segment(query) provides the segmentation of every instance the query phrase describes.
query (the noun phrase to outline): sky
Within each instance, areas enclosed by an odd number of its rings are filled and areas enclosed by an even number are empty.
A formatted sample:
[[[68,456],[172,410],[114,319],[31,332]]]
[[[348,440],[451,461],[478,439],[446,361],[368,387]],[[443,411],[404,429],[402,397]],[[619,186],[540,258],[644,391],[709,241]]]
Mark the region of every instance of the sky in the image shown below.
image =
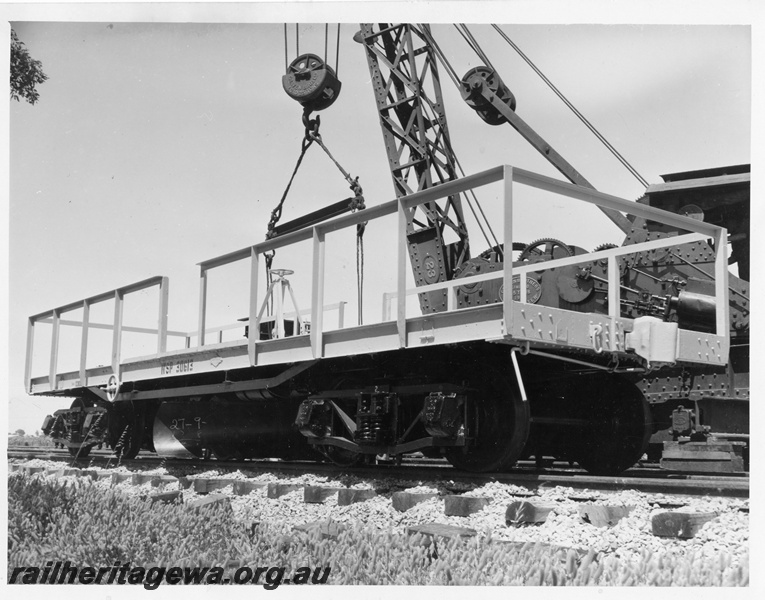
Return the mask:
[[[188,331],[197,327],[197,262],[262,241],[270,214],[286,186],[299,152],[303,131],[300,106],[282,91],[285,55],[283,23],[273,11],[221,17],[216,13],[195,12],[111,13],[105,8],[88,18],[52,17],[38,11],[9,16],[18,35],[49,76],[36,105],[9,103],[8,429],[38,430],[45,415],[68,405],[66,401],[27,396],[22,386],[27,316],[155,275],[170,276],[170,329]],[[518,24],[511,11],[495,13],[502,28],[649,183],[661,182],[661,174],[751,162],[752,30],[745,25],[698,25],[698,14],[667,25]],[[516,112],[598,189],[633,201],[644,190],[487,24],[470,27],[517,100]],[[368,207],[395,198],[363,48],[351,39],[359,26],[346,21],[340,28],[339,74],[343,87],[336,103],[321,114],[323,140],[336,158],[363,186]],[[443,74],[444,101],[454,148],[467,174],[505,163],[559,178],[557,172],[508,126],[492,127],[480,121]],[[570,213],[550,199],[531,196],[519,204],[515,237],[525,242],[549,236],[590,249],[604,242],[621,243],[621,233],[598,211]],[[285,203],[283,221],[350,196],[347,183],[318,147],[310,148]],[[366,234],[365,323],[379,319],[381,292],[393,290],[391,228],[383,223]],[[304,19],[299,29],[300,51],[324,54],[324,22],[330,22],[330,64],[335,65],[336,20],[354,17],[353,12],[315,6],[303,13],[283,13],[290,23]],[[355,321],[355,249],[353,236],[338,236],[327,256],[333,278],[326,301],[348,300],[352,306],[346,321]],[[216,280],[210,309],[219,326],[246,314],[244,272],[233,269]],[[451,25],[433,25],[433,34],[460,75],[480,63]],[[299,252],[282,252],[274,265],[295,269],[294,287],[301,308],[308,308],[310,270]],[[131,305],[133,324],[143,324],[142,309],[156,315],[148,294]],[[294,24],[288,27],[288,59],[296,57]],[[471,238],[474,255],[488,246],[477,235]],[[587,17],[571,13],[570,24]]]

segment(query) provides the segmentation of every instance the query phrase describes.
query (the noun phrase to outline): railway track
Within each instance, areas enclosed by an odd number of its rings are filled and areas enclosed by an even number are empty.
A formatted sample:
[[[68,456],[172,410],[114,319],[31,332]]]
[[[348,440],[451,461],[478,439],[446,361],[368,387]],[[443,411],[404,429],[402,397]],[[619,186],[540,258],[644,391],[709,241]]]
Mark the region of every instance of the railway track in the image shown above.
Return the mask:
[[[148,454],[120,464],[103,452],[75,462],[67,453],[39,450],[9,452],[9,470],[57,481],[73,479],[86,480],[96,488],[158,502],[179,502],[191,508],[215,503],[231,510],[231,517],[251,532],[264,523],[290,537],[294,530],[321,531],[322,536],[336,537],[344,528],[357,527],[396,532],[431,531],[430,535],[450,537],[488,535],[498,543],[523,544],[532,542],[587,554],[590,550],[631,560],[650,552],[671,553],[684,556],[689,552],[732,555],[736,561],[748,561],[749,517],[749,478],[745,476],[708,477],[667,473],[655,468],[635,468],[618,477],[595,477],[561,463],[539,472],[531,462],[507,473],[480,474],[463,472],[433,460],[409,460],[399,466],[341,468],[325,463],[292,463],[257,461],[228,462],[220,461],[163,460]]]
[[[462,471],[452,467],[445,461],[434,459],[407,458],[399,465],[340,467],[329,463],[265,461],[254,460],[238,461],[164,459],[151,454],[140,455],[134,460],[118,461],[106,451],[95,451],[85,458],[76,459],[63,450],[27,447],[19,450],[8,449],[8,459],[36,459],[59,462],[72,467],[85,468],[89,466],[104,468],[123,466],[132,471],[139,472],[164,467],[170,472],[206,471],[215,470],[224,474],[243,470],[253,474],[270,473],[292,476],[306,474],[328,477],[350,475],[360,479],[390,479],[408,481],[452,482],[478,485],[493,482],[516,485],[535,490],[559,486],[582,490],[586,489],[608,491],[632,490],[658,494],[749,498],[749,474],[724,474],[720,475],[676,473],[652,467],[638,467],[630,469],[618,476],[594,476],[563,463],[553,463],[547,468],[540,470],[530,461],[520,463],[516,468],[500,473],[477,473]]]

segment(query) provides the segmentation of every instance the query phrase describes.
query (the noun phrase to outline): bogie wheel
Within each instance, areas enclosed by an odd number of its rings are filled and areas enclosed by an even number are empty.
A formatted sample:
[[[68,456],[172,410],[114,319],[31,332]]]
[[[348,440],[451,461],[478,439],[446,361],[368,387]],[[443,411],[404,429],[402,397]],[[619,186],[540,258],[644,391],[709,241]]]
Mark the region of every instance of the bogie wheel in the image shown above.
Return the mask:
[[[466,448],[456,447],[447,449],[446,458],[454,467],[473,472],[486,472],[501,471],[512,467],[519,458],[524,448],[529,434],[530,422],[530,413],[528,403],[522,400],[516,382],[499,374],[502,372],[498,368],[491,371],[487,369],[484,388],[469,394],[468,400],[472,406],[472,422],[468,425],[474,438],[473,443]]]
[[[75,458],[86,458],[89,454],[94,445],[83,445],[76,447],[69,447],[67,448],[70,455]]]
[[[351,467],[360,465],[364,459],[364,455],[345,448],[328,445],[324,446],[318,445],[314,447],[326,460],[339,467]],[[352,441],[353,435],[343,423],[339,415],[330,408],[329,404],[325,404],[330,425],[331,435],[344,438]],[[365,387],[364,381],[358,377],[348,376],[343,376],[332,388],[336,390],[359,390]],[[353,415],[356,407],[356,401],[348,402],[341,402],[335,401],[337,407],[348,415]]]
[[[128,460],[136,458],[141,449],[144,438],[144,423],[145,411],[142,405],[130,403],[114,409],[113,416],[110,420],[110,443],[116,457]]]
[[[587,391],[588,397],[582,402],[582,414],[592,421],[579,436],[580,442],[576,450],[576,458],[580,465],[591,474],[600,475],[616,475],[635,465],[647,450],[652,432],[652,420],[649,405],[642,393],[635,385],[616,375],[591,378]]]
[[[359,453],[342,448],[331,446],[326,446],[321,449],[321,453],[325,456],[325,458],[335,465],[341,467],[347,467],[358,466],[362,461],[363,456]]]
[[[67,449],[70,455],[76,458],[84,458],[88,456],[92,448],[96,444],[81,444],[78,446],[68,446]],[[96,405],[92,402],[83,398],[75,398],[72,403],[70,409],[78,408],[84,410],[84,409]]]
[[[239,462],[244,460],[244,456],[241,450],[231,445],[217,445],[212,448],[211,451],[216,460],[223,461]]]
[[[83,409],[95,406],[95,404],[93,401],[83,398],[79,397],[74,399],[70,407],[72,409],[78,408]]]
[[[120,459],[131,460],[137,457],[140,450],[140,441],[136,442],[136,434],[134,433],[135,429],[132,424],[128,424],[120,437],[114,447],[114,453],[116,457]]]

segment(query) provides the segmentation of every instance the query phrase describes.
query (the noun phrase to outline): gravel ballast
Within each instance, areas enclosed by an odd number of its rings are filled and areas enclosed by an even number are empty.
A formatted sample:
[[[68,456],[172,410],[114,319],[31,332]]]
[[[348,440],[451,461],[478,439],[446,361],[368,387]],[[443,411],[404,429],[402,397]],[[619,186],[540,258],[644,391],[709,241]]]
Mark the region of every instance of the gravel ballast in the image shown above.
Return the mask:
[[[530,490],[522,486],[494,482],[479,486],[452,482],[412,481],[388,479],[366,480],[349,476],[335,478],[310,474],[287,476],[271,473],[251,474],[245,468],[234,472],[207,471],[187,474],[188,479],[220,478],[233,481],[214,493],[229,496],[235,519],[244,522],[266,522],[288,533],[296,526],[318,521],[359,524],[382,531],[406,532],[407,527],[429,523],[439,523],[475,529],[479,536],[490,536],[493,540],[511,542],[538,542],[566,548],[591,550],[625,560],[637,560],[646,551],[680,556],[686,554],[712,558],[726,553],[733,563],[748,560],[749,542],[749,503],[747,499],[656,494],[633,491],[608,492],[581,490],[560,486]],[[266,487],[254,490],[245,496],[234,495],[233,482],[245,480],[261,483],[285,483],[338,488],[377,489],[378,496],[346,506],[338,506],[336,492],[321,503],[305,503],[302,486],[275,499],[267,497]],[[715,518],[703,525],[692,539],[659,538],[652,533],[651,520],[653,516],[668,510],[716,514]],[[507,526],[505,518],[507,505],[520,499],[555,505],[545,522],[538,525]],[[629,514],[610,527],[597,527],[582,520],[578,514],[583,501],[611,506],[633,506]],[[474,497],[486,497],[491,500],[485,508],[469,516],[445,516],[444,497],[456,491]],[[115,487],[126,494],[146,496],[159,490],[149,482],[132,486],[130,479],[114,484],[109,477],[101,477],[93,484],[104,488]],[[438,497],[424,500],[403,513],[393,509],[391,493],[403,490],[416,494],[439,493]],[[58,470],[64,468],[60,462],[35,459],[20,463],[27,466]],[[192,486],[181,490],[185,503],[200,498]],[[128,473],[124,465],[111,469],[92,467],[90,471]],[[181,489],[178,481],[161,485],[161,492]],[[142,473],[154,475],[169,475],[165,468],[156,468]],[[78,480],[74,475],[64,479]]]

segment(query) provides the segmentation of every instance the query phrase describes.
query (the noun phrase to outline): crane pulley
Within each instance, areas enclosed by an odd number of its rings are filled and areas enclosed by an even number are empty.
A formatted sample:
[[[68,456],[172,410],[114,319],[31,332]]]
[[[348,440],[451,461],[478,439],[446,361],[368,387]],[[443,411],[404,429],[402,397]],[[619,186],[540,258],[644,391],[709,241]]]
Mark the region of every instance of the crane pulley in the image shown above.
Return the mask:
[[[334,69],[327,64],[318,56],[310,52],[299,56],[289,64],[287,72],[282,78],[282,84],[285,91],[290,97],[296,100],[309,111],[316,111],[326,109],[336,101],[341,88],[341,82],[337,77]]]
[[[288,41],[287,24],[284,23],[285,74],[282,78],[282,84],[285,91],[289,96],[301,103],[304,108],[310,111],[318,111],[326,109],[336,101],[341,89],[341,83],[338,77],[339,66],[340,24],[337,25],[337,35],[335,67],[331,67],[328,60],[329,24],[325,24],[324,39],[324,59],[320,58],[316,53],[300,53],[300,34],[299,25],[295,24],[295,43],[297,57],[288,64]]]
[[[461,95],[466,104],[475,110],[483,121],[491,125],[497,125],[507,122],[507,118],[500,112],[480,93],[485,85],[488,91],[508,106],[510,110],[515,111],[516,101],[514,96],[495,71],[487,66],[479,66],[468,71],[461,81]]]

